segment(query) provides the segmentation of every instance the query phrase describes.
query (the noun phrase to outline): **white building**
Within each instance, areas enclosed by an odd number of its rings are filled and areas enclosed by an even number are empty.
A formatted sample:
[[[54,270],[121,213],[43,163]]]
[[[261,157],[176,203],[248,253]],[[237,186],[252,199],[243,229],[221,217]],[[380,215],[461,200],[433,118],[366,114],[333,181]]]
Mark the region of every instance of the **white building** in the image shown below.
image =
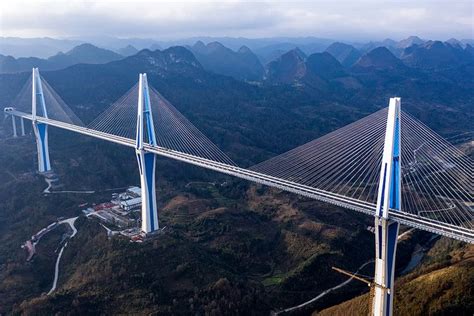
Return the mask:
[[[129,187],[126,192],[131,196],[134,197],[140,197],[141,195],[141,189],[140,187],[132,186],[133,187]]]
[[[128,199],[130,200],[121,201],[120,204],[123,209],[127,211],[129,211],[140,208],[141,206],[141,197],[136,197],[138,198]]]

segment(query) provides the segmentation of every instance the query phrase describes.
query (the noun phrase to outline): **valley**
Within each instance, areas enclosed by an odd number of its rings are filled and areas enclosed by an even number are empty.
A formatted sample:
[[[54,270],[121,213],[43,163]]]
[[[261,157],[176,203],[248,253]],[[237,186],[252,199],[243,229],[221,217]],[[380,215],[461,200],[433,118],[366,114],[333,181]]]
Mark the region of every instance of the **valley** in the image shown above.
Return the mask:
[[[36,173],[36,153],[31,127],[26,126],[27,136],[12,139],[10,120],[0,122],[0,280],[0,314],[59,314],[73,306],[73,314],[134,314],[267,315],[272,312],[285,311],[278,315],[335,315],[347,313],[348,308],[356,314],[367,313],[368,302],[367,286],[332,271],[333,265],[366,276],[373,276],[374,239],[372,218],[335,206],[243,181],[161,157],[157,161],[156,177],[160,227],[166,227],[158,237],[132,244],[129,238],[115,233],[119,229],[82,215],[80,205],[110,201],[113,189],[140,185],[134,152],[114,144],[50,128],[50,142],[53,167],[63,188],[45,188],[44,178]],[[389,96],[401,95],[402,108],[444,136],[460,138],[459,147],[472,156],[471,139],[458,136],[470,134],[472,128],[473,64],[459,52],[458,63],[429,59],[427,64],[420,64],[433,49],[450,49],[447,44],[423,43],[402,47],[364,49],[328,43],[328,52],[308,52],[291,48],[264,66],[244,48],[233,52],[221,44],[197,43],[191,47],[178,46],[159,50],[144,49],[125,57],[105,63],[73,65],[41,73],[81,119],[87,124],[135,84],[139,72],[147,72],[150,83],[210,139],[240,166],[249,167],[314,139],[385,107]],[[439,314],[452,312],[468,314],[472,311],[472,245],[442,238],[434,240],[431,234],[402,227],[396,265],[396,315],[415,314],[417,305],[427,306],[423,313]],[[19,72],[0,75],[0,96],[5,103],[27,110],[32,100],[14,100],[30,74]],[[28,253],[19,246],[53,221],[57,227],[42,238],[30,263]],[[245,73],[246,68],[235,61],[230,69],[220,68],[218,64],[241,55],[251,59],[253,74]],[[430,300],[416,295],[428,287]]]

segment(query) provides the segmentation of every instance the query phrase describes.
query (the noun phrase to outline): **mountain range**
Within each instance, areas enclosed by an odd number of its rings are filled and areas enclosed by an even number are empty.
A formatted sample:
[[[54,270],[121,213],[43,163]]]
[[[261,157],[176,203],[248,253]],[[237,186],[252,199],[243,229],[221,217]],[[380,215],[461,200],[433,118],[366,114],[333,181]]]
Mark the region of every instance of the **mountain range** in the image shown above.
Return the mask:
[[[341,105],[350,103],[352,108],[367,109],[367,104],[382,106],[390,96],[398,95],[405,99],[409,108],[420,115],[428,115],[427,108],[452,108],[468,111],[469,105],[472,100],[473,78],[473,63],[465,55],[469,48],[457,48],[460,58],[451,63],[449,68],[439,68],[411,67],[391,53],[387,48],[379,47],[361,56],[357,62],[350,67],[345,67],[328,52],[307,55],[299,49],[293,49],[266,65],[265,76],[258,85],[245,83],[253,73],[248,73],[246,78],[242,77],[244,72],[236,73],[236,69],[232,64],[227,68],[211,68],[222,65],[224,59],[207,59],[208,64],[204,63],[201,55],[181,46],[177,46],[162,50],[143,50],[134,55],[104,64],[77,64],[58,71],[46,72],[46,76],[52,76],[54,83],[65,90],[77,102],[93,103],[98,100],[84,100],[84,95],[78,90],[69,91],[68,87],[76,86],[78,81],[88,87],[95,86],[89,77],[100,78],[106,76],[105,82],[99,81],[101,87],[98,92],[102,96],[108,91],[117,91],[134,85],[136,73],[146,72],[159,83],[160,90],[166,90],[175,79],[182,83],[187,82],[188,91],[182,95],[193,93],[202,94],[198,87],[202,86],[205,91],[216,91],[212,98],[223,99],[225,104],[235,110],[231,105],[239,100],[245,105],[255,98],[254,94],[265,95],[260,102],[269,103],[269,93],[273,104],[283,104],[275,115],[284,117],[289,109],[284,105],[289,98],[296,98],[304,103],[328,103]],[[238,61],[243,63],[249,51],[245,48],[238,52],[227,49],[220,44],[206,45],[198,43],[194,49],[201,49],[201,53],[224,54],[234,63],[238,56]],[[431,122],[436,122],[440,131],[456,128],[463,129],[470,124],[468,117],[460,114],[444,120],[440,117],[430,117]],[[17,78],[24,78],[25,74],[13,75],[0,77],[4,86],[2,100],[8,101]],[[203,105],[205,98],[199,98],[200,109],[209,115],[230,116],[221,105],[219,111]],[[302,127],[289,133],[295,135],[298,139],[307,138],[307,128]],[[424,45],[424,52],[436,54],[439,50],[429,43]],[[244,113],[240,113],[232,120],[246,127],[246,114],[239,122],[238,117]],[[259,117],[258,107],[249,107],[248,111]],[[270,140],[281,133],[272,130],[266,139]],[[269,116],[269,126],[273,126],[275,117]],[[451,51],[452,46],[446,43],[439,43]],[[179,100],[183,99],[173,91],[171,94]],[[257,62],[258,74],[262,74],[260,66]],[[249,63],[256,63],[254,54]],[[292,117],[286,117],[279,122],[284,122]],[[217,101],[206,100],[212,105]],[[452,126],[453,121],[457,122],[456,127]],[[218,120],[214,123],[219,126]]]
[[[448,68],[455,64],[464,63],[471,63],[474,59],[474,50],[472,46],[468,44],[464,48],[460,45],[455,43],[435,41],[429,41],[422,44],[416,44],[406,47],[402,52],[400,56],[404,63],[411,67],[422,68],[430,68],[434,69],[439,68]]]
[[[191,46],[200,41],[205,43],[218,42],[236,52],[240,47],[245,46],[249,48],[260,58],[262,63],[265,64],[276,58],[283,53],[297,47],[308,55],[317,52],[322,52],[333,43],[342,41],[332,39],[312,37],[289,37],[257,38],[253,39],[240,37],[236,38],[230,37],[195,37],[178,40],[161,41],[156,39],[138,38],[120,38],[99,36],[79,38],[58,39],[50,38],[28,38],[0,37],[0,54],[16,57],[33,57],[46,58],[54,55],[61,51],[67,51],[80,44],[88,43],[120,53],[121,50],[130,45],[139,50],[146,48],[154,50],[167,48],[173,46]],[[362,53],[383,45],[388,48],[398,57],[402,50],[414,44],[420,45],[428,41],[415,36],[400,40],[386,39],[382,41],[360,42],[355,42],[348,40],[342,42],[353,46]],[[458,45],[464,48],[467,44],[474,45],[474,39],[457,39],[451,38],[445,42]],[[276,51],[281,54],[275,55]]]
[[[267,74],[266,79],[276,83],[289,83],[299,79],[303,78],[306,73],[306,63],[305,63],[307,56],[300,49],[296,48],[283,54],[275,60],[270,62],[267,66]]]
[[[335,57],[344,67],[350,67],[357,62],[362,55],[362,53],[353,46],[351,45],[339,42],[335,42],[328,47],[325,51],[329,53]]]
[[[34,57],[22,58],[15,59],[15,57],[0,55],[0,73],[11,73],[29,71],[34,67],[38,67],[44,70],[53,70],[65,68],[69,66],[82,63],[95,64],[101,64],[124,58],[123,56],[109,50],[97,47],[91,44],[81,44],[64,53],[61,52],[46,59],[42,59]]]
[[[238,49],[238,51],[234,51],[217,42],[211,42],[206,45],[202,42],[198,40],[192,47],[188,47],[193,53],[205,69],[218,74],[227,75],[241,80],[256,81],[261,80],[264,75],[264,70],[263,66],[256,55],[247,47],[243,46]]]
[[[401,54],[400,58],[394,55],[390,49],[384,46],[377,47],[363,54],[351,45],[340,43],[334,43],[325,51],[337,60],[330,60],[326,58],[325,62],[320,63],[325,65],[315,72],[320,73],[322,77],[326,77],[328,72],[343,73],[342,68],[348,73],[360,73],[378,71],[391,71],[393,76],[403,71],[415,73],[425,70],[455,69],[461,67],[471,67],[474,62],[473,48],[468,43],[464,48],[460,46],[454,46],[446,42],[430,41],[421,45],[415,44],[404,49]],[[293,83],[301,80],[312,70],[305,61],[314,55],[322,57],[319,52],[306,58],[297,48],[284,54],[276,60],[271,62],[267,66],[267,81],[277,83]]]
[[[134,47],[135,46],[129,44],[125,47],[118,49],[117,51],[120,55],[125,56],[130,56],[135,54],[138,53],[138,49]]]
[[[301,60],[292,60],[291,55],[296,50],[299,56],[308,56],[316,52],[321,52],[325,51],[335,57],[344,68],[364,69],[369,59],[392,59],[390,63],[397,63],[396,59],[401,60],[403,64],[412,68],[430,69],[455,67],[461,64],[470,64],[474,57],[474,49],[468,42],[451,39],[445,42],[437,41],[426,41],[414,36],[400,41],[386,40],[379,42],[371,42],[363,45],[357,44],[352,45],[340,42],[333,42],[329,45],[327,40],[318,40],[312,44],[302,40],[297,43],[283,42],[266,45],[261,44],[272,42],[262,40],[260,46],[256,45],[257,41],[246,41],[255,46],[254,50],[245,45],[233,50],[218,42],[211,42],[204,44],[201,40],[186,46],[195,56],[201,65],[208,71],[233,77],[239,80],[252,81],[261,81],[266,78],[274,82],[291,82],[298,79],[303,73]],[[82,44],[65,53],[59,53],[47,59],[42,59],[33,57],[16,59],[11,56],[0,55],[0,73],[6,73],[28,71],[33,67],[38,67],[44,70],[52,70],[64,68],[79,63],[104,63],[120,59],[126,56],[131,56],[139,52],[138,48],[130,44],[124,47],[115,49],[118,53],[89,44]],[[162,49],[160,45],[156,42],[150,45],[150,50]],[[373,55],[378,53],[385,55],[377,57]],[[239,41],[235,40],[229,42],[233,44]],[[371,65],[377,67],[382,65]],[[402,64],[398,63],[397,68]]]

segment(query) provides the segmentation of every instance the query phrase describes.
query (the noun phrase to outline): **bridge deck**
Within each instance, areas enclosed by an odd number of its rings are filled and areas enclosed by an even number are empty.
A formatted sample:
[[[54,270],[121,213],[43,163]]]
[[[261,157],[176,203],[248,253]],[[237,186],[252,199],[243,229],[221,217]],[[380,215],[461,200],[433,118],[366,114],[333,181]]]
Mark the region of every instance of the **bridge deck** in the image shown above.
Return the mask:
[[[300,195],[374,216],[375,214],[375,204],[365,202],[300,184],[242,168],[183,153],[157,146],[145,145],[145,150],[160,156],[166,157],[247,180],[273,187]],[[405,225],[463,241],[471,243],[474,243],[474,231],[469,229],[438,221],[412,214],[393,210],[388,213],[391,219]],[[36,121],[52,126],[111,142],[130,147],[135,148],[135,140],[118,136],[75,125],[41,117],[36,117]],[[29,120],[33,120],[32,115],[27,113],[14,110],[10,110],[5,113]]]

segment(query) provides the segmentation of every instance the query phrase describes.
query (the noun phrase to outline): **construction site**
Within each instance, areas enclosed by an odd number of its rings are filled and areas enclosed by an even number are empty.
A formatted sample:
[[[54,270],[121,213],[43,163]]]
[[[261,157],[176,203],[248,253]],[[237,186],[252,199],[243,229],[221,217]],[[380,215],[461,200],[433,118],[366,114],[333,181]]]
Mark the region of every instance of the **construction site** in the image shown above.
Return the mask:
[[[141,221],[140,214],[142,200],[141,199],[141,187],[131,186],[121,193],[113,193],[111,197],[110,201],[92,205],[92,206],[82,210],[83,214],[89,219],[93,218],[97,219],[106,230],[109,237],[116,235],[120,235],[128,237],[132,242],[142,242],[145,236],[141,233],[140,224]]]

